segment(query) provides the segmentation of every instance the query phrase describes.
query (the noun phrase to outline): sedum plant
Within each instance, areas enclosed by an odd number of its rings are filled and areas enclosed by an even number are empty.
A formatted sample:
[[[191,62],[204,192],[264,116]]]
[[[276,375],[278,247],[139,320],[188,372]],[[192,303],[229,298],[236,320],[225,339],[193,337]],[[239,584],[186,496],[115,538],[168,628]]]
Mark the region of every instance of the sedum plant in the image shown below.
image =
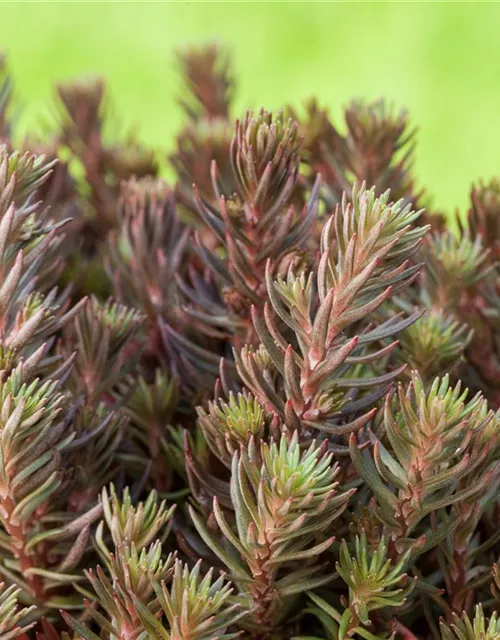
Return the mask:
[[[475,614],[472,620],[466,615],[461,618],[456,616],[454,623],[450,625],[442,624],[441,628],[443,640],[475,640],[479,638],[486,640],[497,638],[500,633],[500,625],[496,611],[489,620],[485,616],[481,606],[477,606]]]
[[[223,575],[214,581],[211,568],[204,576],[200,576],[200,561],[191,569],[176,560],[170,589],[166,587],[165,582],[154,581],[153,585],[168,624],[169,631],[153,616],[146,609],[142,609],[142,618],[144,627],[151,636],[167,640],[190,638],[194,640],[207,640],[212,637],[227,640],[240,636],[239,632],[225,633],[247,614],[242,600],[232,596],[231,584],[225,581]]]
[[[348,597],[340,596],[341,612],[314,592],[308,594],[314,606],[312,611],[322,622],[328,637],[343,639],[357,637],[371,640],[378,636],[373,633],[372,612],[402,607],[415,587],[415,580],[408,580],[408,576],[403,571],[408,559],[409,552],[395,563],[387,558],[388,546],[387,539],[382,538],[376,549],[369,548],[366,534],[363,530],[361,536],[355,536],[354,553],[350,552],[348,543],[343,539],[340,549],[340,560],[337,564],[337,573],[348,588]],[[378,618],[376,625],[387,628],[387,621]],[[386,633],[382,632],[382,638]]]
[[[468,208],[448,230],[443,214],[424,210],[427,200],[413,173],[417,137],[406,114],[383,102],[353,101],[344,111],[345,127],[313,100],[272,112],[259,108],[236,113],[233,99],[238,88],[229,55],[216,44],[178,52],[182,83],[177,101],[185,120],[167,158],[142,147],[135,136],[111,131],[110,97],[103,80],[87,79],[57,87],[52,132],[15,143],[15,90],[5,57],[0,64],[0,640],[221,640],[240,637],[250,640],[491,640],[500,638],[500,283],[498,266],[500,191],[497,178],[474,183]]]
[[[0,583],[0,629],[1,637],[7,640],[18,637],[26,633],[33,625],[33,623],[29,624],[28,620],[31,612],[29,608],[20,607],[17,598],[20,591],[14,584],[7,588],[4,583]]]
[[[215,496],[213,506],[215,519],[225,541],[220,542],[208,532],[198,515],[191,509],[191,516],[198,531],[207,544],[229,570],[242,595],[248,600],[251,612],[245,625],[257,634],[267,629],[271,632],[289,612],[298,595],[315,586],[321,586],[333,577],[326,571],[327,564],[319,561],[321,554],[329,549],[335,537],[329,535],[332,524],[344,510],[354,490],[338,492],[335,480],[338,470],[332,463],[332,455],[314,443],[301,453],[297,432],[288,444],[285,434],[279,442],[261,443],[260,448],[252,441],[245,453],[233,455],[230,494],[237,530],[232,529]],[[233,549],[226,549],[225,542]]]

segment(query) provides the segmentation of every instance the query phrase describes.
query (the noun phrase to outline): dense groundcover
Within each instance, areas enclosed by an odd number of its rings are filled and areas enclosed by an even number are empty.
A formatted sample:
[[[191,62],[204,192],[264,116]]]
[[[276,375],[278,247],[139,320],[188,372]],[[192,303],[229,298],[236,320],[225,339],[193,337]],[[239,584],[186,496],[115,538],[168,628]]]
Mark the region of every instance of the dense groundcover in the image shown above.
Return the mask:
[[[104,85],[96,79],[57,87],[56,126],[44,137],[12,143],[12,82],[3,62],[0,94],[0,639],[73,640],[345,639],[491,640],[500,638],[500,495],[500,272],[496,263],[500,245],[500,183],[493,181],[472,187],[470,206],[449,229],[412,177],[415,136],[406,116],[381,102],[349,104],[340,129],[314,100],[298,109],[235,115],[230,107],[234,84],[229,60],[213,45],[179,54],[185,122],[170,158],[160,158],[132,139],[108,142],[108,101]],[[176,177],[168,184],[158,177],[168,165]]]

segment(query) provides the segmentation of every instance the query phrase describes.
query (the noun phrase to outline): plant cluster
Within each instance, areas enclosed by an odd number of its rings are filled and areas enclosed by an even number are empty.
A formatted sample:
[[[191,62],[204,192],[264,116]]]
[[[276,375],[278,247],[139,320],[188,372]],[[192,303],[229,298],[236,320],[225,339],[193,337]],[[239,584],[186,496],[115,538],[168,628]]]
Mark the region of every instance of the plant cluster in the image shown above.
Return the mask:
[[[0,639],[43,640],[343,640],[500,640],[500,319],[500,184],[495,180],[472,187],[469,209],[451,230],[439,212],[423,211],[428,199],[413,177],[415,134],[406,114],[383,103],[352,102],[345,110],[345,127],[337,127],[315,100],[303,110],[251,111],[236,120],[232,100],[236,87],[230,60],[215,44],[179,53],[184,124],[167,159],[144,148],[132,134],[109,140],[109,101],[104,83],[97,78],[57,87],[56,123],[44,137],[13,143],[11,77],[2,59],[0,87]],[[158,177],[167,163],[174,177],[169,183]]]

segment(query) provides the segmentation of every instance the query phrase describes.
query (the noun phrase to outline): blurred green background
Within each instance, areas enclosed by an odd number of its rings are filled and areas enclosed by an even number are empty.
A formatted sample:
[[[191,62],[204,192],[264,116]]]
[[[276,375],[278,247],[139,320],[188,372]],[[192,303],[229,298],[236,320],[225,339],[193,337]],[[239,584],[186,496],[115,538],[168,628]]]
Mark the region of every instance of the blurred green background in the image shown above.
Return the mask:
[[[449,210],[465,206],[471,181],[500,173],[500,3],[376,3],[252,2],[102,3],[3,2],[0,6],[0,47],[7,51],[22,106],[20,125],[24,129],[34,126],[51,103],[53,82],[84,74],[99,73],[108,78],[114,102],[124,124],[138,123],[141,137],[156,148],[168,150],[181,121],[175,98],[179,88],[172,49],[185,44],[215,38],[232,47],[238,80],[237,109],[242,112],[245,108],[263,106],[273,109],[288,101],[297,104],[315,93],[322,103],[330,106],[337,123],[341,107],[353,97],[377,98],[381,95],[409,109],[414,123],[420,128],[416,173],[433,197],[435,206]]]

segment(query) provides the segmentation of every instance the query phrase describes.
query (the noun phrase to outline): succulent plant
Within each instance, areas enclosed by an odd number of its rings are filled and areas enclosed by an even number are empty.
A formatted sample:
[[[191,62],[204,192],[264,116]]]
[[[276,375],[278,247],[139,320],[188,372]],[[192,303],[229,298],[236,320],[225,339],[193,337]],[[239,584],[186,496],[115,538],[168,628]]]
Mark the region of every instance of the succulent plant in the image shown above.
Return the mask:
[[[500,192],[497,178],[472,187],[470,208],[453,231],[422,207],[426,200],[413,175],[416,135],[406,114],[382,102],[353,101],[345,110],[345,132],[312,100],[304,113],[292,107],[235,114],[233,99],[236,85],[230,57],[216,44],[178,53],[183,83],[178,102],[186,120],[167,159],[174,179],[164,182],[162,161],[130,135],[108,141],[109,97],[103,80],[88,79],[57,87],[58,127],[44,139],[28,138],[21,149],[13,142],[15,93],[5,58],[0,67],[0,639],[43,640],[323,640],[499,640],[500,582],[500,283],[498,267]]]

